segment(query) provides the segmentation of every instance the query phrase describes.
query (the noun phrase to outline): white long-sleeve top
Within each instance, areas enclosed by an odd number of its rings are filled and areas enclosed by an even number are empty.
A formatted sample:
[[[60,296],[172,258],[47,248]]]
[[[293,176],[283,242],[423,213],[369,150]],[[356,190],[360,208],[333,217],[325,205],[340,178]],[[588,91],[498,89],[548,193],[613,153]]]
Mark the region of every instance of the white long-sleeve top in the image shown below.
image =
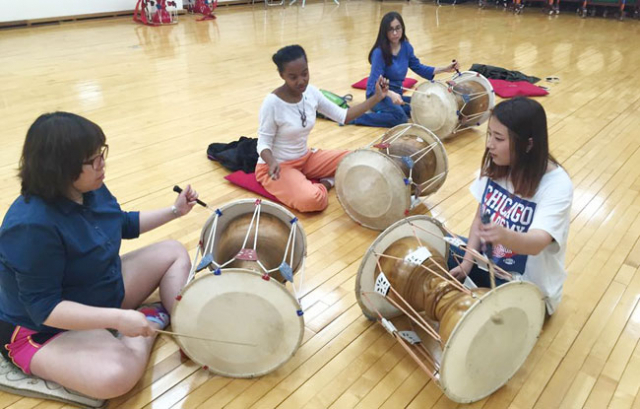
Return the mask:
[[[337,122],[343,124],[346,118],[347,110],[330,101],[314,86],[308,85],[299,103],[287,103],[272,93],[268,94],[263,103],[260,111],[257,150],[259,155],[265,149],[270,149],[275,159],[280,163],[301,158],[307,153],[308,149],[307,143],[308,137],[316,122],[316,110]],[[302,126],[302,115],[306,115],[306,126]],[[260,156],[258,163],[265,163]]]

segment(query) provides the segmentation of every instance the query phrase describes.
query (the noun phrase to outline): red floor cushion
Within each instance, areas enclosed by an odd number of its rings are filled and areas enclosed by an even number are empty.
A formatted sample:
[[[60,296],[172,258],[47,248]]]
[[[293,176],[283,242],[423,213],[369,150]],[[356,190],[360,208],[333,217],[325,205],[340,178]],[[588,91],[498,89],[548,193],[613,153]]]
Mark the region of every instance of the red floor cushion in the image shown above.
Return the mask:
[[[542,88],[525,81],[512,81],[489,79],[489,81],[494,88],[495,94],[503,98],[510,98],[518,96],[544,96],[548,94],[548,92]]]
[[[363,79],[353,84],[352,85],[353,88],[359,89],[366,90],[367,85],[368,77],[366,77]],[[418,81],[416,79],[410,78],[406,78],[403,82],[403,87],[408,88],[413,88]]]
[[[256,180],[255,173],[246,173],[240,170],[223,177],[227,180],[233,184],[243,188],[247,190],[258,194],[268,199],[277,203],[281,203],[276,197],[271,194]]]

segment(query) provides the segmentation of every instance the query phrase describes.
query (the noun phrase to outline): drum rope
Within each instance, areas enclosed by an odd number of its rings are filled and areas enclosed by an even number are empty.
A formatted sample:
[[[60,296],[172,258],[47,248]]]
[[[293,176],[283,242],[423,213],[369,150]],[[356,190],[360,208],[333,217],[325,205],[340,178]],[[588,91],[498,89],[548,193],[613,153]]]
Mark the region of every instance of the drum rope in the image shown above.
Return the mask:
[[[261,209],[261,202],[259,202],[256,206],[255,212],[257,213],[256,227],[255,231],[253,249],[257,251],[257,243],[259,232],[260,221]]]
[[[255,223],[255,230],[253,240],[253,250],[257,252],[257,243],[259,235],[259,230],[261,210],[261,203],[256,201],[256,206],[253,213],[252,218],[244,238],[241,249],[245,249]],[[295,254],[295,246],[297,226],[296,224],[297,220],[292,222],[283,258],[282,263],[286,263],[288,255],[289,257],[289,266],[293,267]],[[205,249],[202,254],[210,254],[213,252],[214,240],[218,222],[219,214],[216,213],[208,238],[204,246]],[[213,258],[211,263],[217,268],[222,268],[237,260],[237,255],[229,260],[221,264]],[[255,260],[264,273],[269,274],[279,270],[281,266],[269,269],[259,260]],[[193,265],[197,267],[198,256],[197,252]],[[302,282],[297,290],[293,285],[294,291],[297,294],[301,289]],[[190,280],[195,274],[195,267],[190,275]]]
[[[407,312],[394,300],[385,295],[384,298],[391,303],[395,307],[401,311],[430,335],[434,339],[439,342],[441,342],[440,336],[436,330],[431,327],[424,319],[421,315],[417,313],[409,303],[396,290],[389,282],[389,288],[393,293],[399,299],[413,312],[413,316]],[[380,255],[376,255],[376,263],[380,272],[384,274],[384,272],[380,263]]]
[[[479,113],[468,115],[466,115],[461,113],[460,116],[461,116],[466,120],[473,120],[477,118],[479,118],[485,115],[487,113],[485,112],[481,112],[483,113]],[[466,104],[465,105],[466,107]],[[463,108],[464,110],[464,107]]]
[[[411,319],[424,330],[432,336],[436,341],[441,342],[441,339],[436,330],[431,327],[413,308],[395,289],[391,284],[388,288],[413,312],[414,316],[412,316],[409,314],[392,299],[385,295],[385,299],[391,303],[397,308],[407,315]],[[376,256],[376,261],[379,271],[384,274],[382,267],[379,260],[381,255]],[[374,251],[374,256],[376,254]]]
[[[240,249],[245,249],[246,247],[247,242],[255,221],[257,213],[258,214],[259,214],[260,208],[260,204],[257,204],[255,209],[250,223],[242,245]],[[255,249],[255,244],[256,242],[254,240],[254,251]],[[256,225],[256,234],[258,229]],[[257,241],[257,233],[255,236]]]
[[[409,157],[413,159],[413,157],[417,155],[422,154],[418,159],[414,160],[414,162],[417,162],[425,157],[429,152],[433,151],[438,144],[434,142],[434,143],[431,144],[409,155]],[[386,152],[389,157],[397,158],[398,159],[402,159],[403,157],[398,155],[394,155],[389,152],[389,148],[386,148]]]
[[[440,180],[446,177],[446,172],[442,172],[440,173],[421,183],[422,184],[417,184],[412,181],[411,183],[422,191],[430,188]],[[426,204],[425,199],[426,201],[426,197],[419,199],[420,203]],[[412,206],[411,209],[412,209],[416,206]],[[422,186],[425,185],[426,183],[426,186]]]
[[[436,382],[438,381],[435,376],[424,364],[421,359],[419,359],[398,333],[394,326],[394,330],[391,334],[403,347],[413,358],[424,371]],[[360,292],[366,300],[370,307],[375,311],[379,318],[378,322],[382,323],[385,319],[369,298],[366,292]],[[387,327],[383,325],[384,328],[388,331]]]
[[[429,375],[434,382],[438,383],[438,380],[433,372],[429,370],[423,362],[413,351],[407,344],[406,342],[399,334],[395,333],[394,336],[399,342],[404,349],[410,354],[415,361],[427,375]]]
[[[188,277],[186,282],[185,285],[189,283],[194,279],[197,266],[198,266],[198,256],[200,255],[201,247],[202,246],[197,246],[196,252],[193,263],[192,263]]]
[[[381,137],[382,138],[377,138],[366,146],[366,148],[370,148],[377,144],[378,143],[392,143],[407,132],[411,127],[412,126],[407,126],[406,128],[391,137],[389,141],[385,140],[385,136],[386,134]]]
[[[422,355],[434,369],[434,371],[437,375],[440,369],[440,366],[431,355],[431,354],[424,345],[424,344],[421,339],[418,350]],[[410,321],[409,324],[413,332],[416,332],[415,329],[414,323]]]
[[[422,154],[414,161],[417,162],[421,160],[427,155],[435,149],[439,144],[435,142],[426,147],[420,150],[419,150],[411,155],[412,159],[415,155]]]
[[[462,292],[469,294],[471,294],[470,290],[463,285],[456,279],[445,269],[437,263],[433,263],[436,265],[445,273],[445,276],[428,267],[421,264],[417,266],[423,269],[430,273],[431,273],[448,282]],[[374,255],[391,259],[399,261],[405,261],[405,259],[397,257],[379,253],[374,253]]]
[[[208,254],[212,253],[213,249],[213,239],[214,239],[217,228],[218,221],[219,215],[220,214],[216,213],[214,218],[213,225],[208,238],[203,254]]]
[[[485,256],[480,253],[475,249],[469,248],[465,245],[459,245],[458,248],[471,252],[474,257],[478,260],[488,263],[488,261]],[[501,278],[511,282],[513,279],[511,274],[500,267],[494,264],[496,274]],[[450,230],[443,224],[440,226],[452,237],[457,240],[462,241],[455,233]],[[437,238],[442,239],[442,237],[436,235],[428,230],[424,229],[417,225],[415,225],[416,228]]]

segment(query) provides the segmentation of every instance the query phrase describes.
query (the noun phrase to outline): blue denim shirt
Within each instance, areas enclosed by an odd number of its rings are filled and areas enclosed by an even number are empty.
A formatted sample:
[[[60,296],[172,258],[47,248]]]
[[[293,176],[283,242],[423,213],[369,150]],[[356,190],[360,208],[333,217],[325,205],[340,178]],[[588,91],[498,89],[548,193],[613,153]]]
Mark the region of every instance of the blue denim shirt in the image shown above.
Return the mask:
[[[10,207],[0,228],[0,320],[41,332],[55,332],[60,330],[42,325],[57,304],[65,300],[98,307],[120,307],[124,297],[124,289],[119,252],[122,239],[139,237],[139,212],[124,212],[105,185],[98,189],[84,194],[83,206],[64,198],[53,202],[46,202],[36,196],[30,197],[28,201],[22,196],[18,197]]]
[[[381,75],[389,80],[390,90],[402,95],[401,87],[409,68],[414,72],[424,78],[430,80],[434,78],[434,67],[432,67],[421,64],[419,59],[415,56],[413,48],[409,42],[403,40],[400,50],[397,55],[392,57],[392,65],[386,66],[384,61],[382,52],[379,47],[374,50],[371,56],[371,69],[369,78],[367,84],[366,94],[367,98],[375,94],[375,85],[378,78]]]

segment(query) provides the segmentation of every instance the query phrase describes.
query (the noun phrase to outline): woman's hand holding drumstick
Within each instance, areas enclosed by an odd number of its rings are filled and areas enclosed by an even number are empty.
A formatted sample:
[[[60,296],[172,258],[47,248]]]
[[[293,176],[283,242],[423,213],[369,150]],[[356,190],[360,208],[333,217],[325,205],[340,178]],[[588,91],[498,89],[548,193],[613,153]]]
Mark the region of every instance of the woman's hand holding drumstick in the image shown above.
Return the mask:
[[[359,104],[351,106],[347,111],[347,114],[344,121],[345,124],[349,123],[360,116],[364,114],[385,98],[389,92],[389,81],[380,75],[376,81],[375,86],[375,93],[363,102]]]
[[[437,74],[445,72],[454,72],[454,71],[459,75],[460,75],[460,71],[459,70],[460,66],[456,59],[453,59],[451,64],[448,65],[444,67],[438,67],[434,69],[434,75]]]

